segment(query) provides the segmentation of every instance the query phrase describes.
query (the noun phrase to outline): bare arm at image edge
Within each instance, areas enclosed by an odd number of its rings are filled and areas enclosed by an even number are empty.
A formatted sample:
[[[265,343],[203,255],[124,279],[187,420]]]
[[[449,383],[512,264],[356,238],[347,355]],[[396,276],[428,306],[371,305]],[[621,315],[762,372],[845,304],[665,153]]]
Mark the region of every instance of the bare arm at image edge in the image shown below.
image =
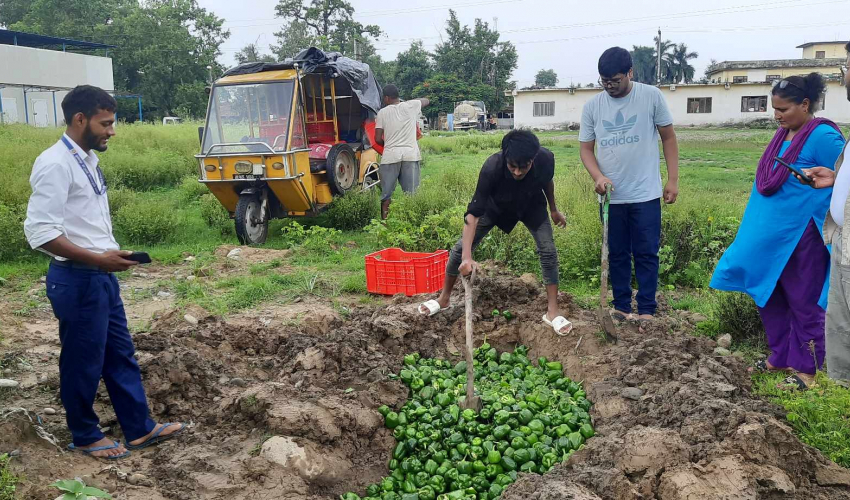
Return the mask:
[[[662,147],[665,160],[667,167],[668,178],[667,183],[664,188],[664,202],[668,204],[674,204],[678,197],[679,190],[678,186],[679,176],[679,151],[677,138],[672,124],[658,128],[662,143]]]

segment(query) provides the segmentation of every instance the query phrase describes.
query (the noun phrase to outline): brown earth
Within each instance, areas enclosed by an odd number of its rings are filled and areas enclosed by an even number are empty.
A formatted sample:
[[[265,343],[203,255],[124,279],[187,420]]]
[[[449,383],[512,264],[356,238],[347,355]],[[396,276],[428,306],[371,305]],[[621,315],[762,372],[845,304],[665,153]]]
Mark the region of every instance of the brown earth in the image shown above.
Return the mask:
[[[186,436],[111,464],[62,451],[37,435],[39,428],[55,436],[63,447],[69,440],[58,395],[56,326],[47,314],[11,329],[12,348],[0,355],[6,378],[33,379],[23,388],[0,394],[0,453],[20,450],[12,466],[26,475],[20,498],[55,498],[56,492],[45,486],[57,479],[82,477],[87,483],[107,489],[118,499],[331,499],[348,490],[361,491],[384,476],[393,439],[376,410],[382,403],[399,408],[408,394],[405,386],[386,377],[400,368],[404,354],[412,352],[458,360],[463,340],[462,290],[458,287],[452,308],[428,319],[416,314],[417,298],[397,297],[384,306],[354,307],[345,320],[327,303],[315,298],[280,309],[248,313],[224,320],[196,309],[188,311],[199,324],[188,323],[182,310],[162,314],[135,341],[153,416],[156,420],[190,422]],[[576,326],[571,336],[558,337],[540,321],[546,306],[541,287],[533,279],[497,275],[479,280],[475,307],[477,343],[485,339],[500,350],[528,344],[532,360],[541,355],[563,363],[568,376],[585,382],[597,434],[582,451],[544,476],[524,475],[502,497],[506,499],[850,499],[850,474],[795,438],[777,407],[753,397],[743,360],[713,356],[714,342],[687,335],[696,319],[688,313],[666,311],[656,327],[645,333],[623,324],[619,345],[602,343],[594,313],[577,308],[566,295],[561,298],[562,309]],[[109,436],[122,437],[104,389],[95,404]],[[492,309],[510,309],[515,319],[491,318]],[[5,408],[22,407],[30,412],[3,416]],[[58,410],[56,416],[45,413],[47,405]]]

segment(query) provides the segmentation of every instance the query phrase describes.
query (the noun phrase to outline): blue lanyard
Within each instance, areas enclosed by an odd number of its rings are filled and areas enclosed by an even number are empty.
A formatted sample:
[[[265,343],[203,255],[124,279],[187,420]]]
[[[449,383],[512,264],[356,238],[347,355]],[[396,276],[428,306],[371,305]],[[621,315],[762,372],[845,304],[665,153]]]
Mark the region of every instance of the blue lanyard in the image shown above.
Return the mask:
[[[61,139],[86,175],[93,189],[97,195],[102,195],[106,193],[107,187],[102,171],[98,165],[96,168],[99,179],[102,189],[98,187],[93,176],[85,163],[68,139],[63,135]]]

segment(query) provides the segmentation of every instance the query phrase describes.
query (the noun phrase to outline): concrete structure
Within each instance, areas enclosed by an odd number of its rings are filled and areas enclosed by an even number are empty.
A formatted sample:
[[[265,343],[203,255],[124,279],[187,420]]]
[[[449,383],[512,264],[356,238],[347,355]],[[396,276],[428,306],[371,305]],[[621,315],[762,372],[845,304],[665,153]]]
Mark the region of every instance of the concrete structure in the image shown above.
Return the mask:
[[[773,111],[770,98],[772,85],[768,83],[668,85],[661,88],[673,116],[675,125],[681,126],[717,125],[746,122],[758,119],[773,119]],[[561,88],[555,89],[521,90],[513,91],[515,124],[516,128],[553,129],[565,129],[580,124],[583,105],[602,90],[598,88]],[[840,82],[829,81],[823,110],[817,114],[840,123],[850,123],[850,103],[847,99],[847,92]]]
[[[749,61],[724,61],[711,66],[707,71],[707,77],[713,83],[727,83],[771,82],[795,75],[803,75],[815,72],[821,73],[830,80],[841,80],[841,67],[845,64],[847,55],[845,49],[847,41],[836,41],[832,42],[814,42],[801,45],[796,48],[802,49],[802,59],[765,60]]]
[[[60,104],[67,92],[77,85],[86,84],[97,86],[112,93],[114,88],[112,61],[109,57],[67,52],[63,51],[67,48],[98,50],[103,49],[104,53],[112,46],[53,37],[49,37],[5,30],[0,30],[0,122],[5,123],[27,123],[38,126],[59,126],[64,124]],[[62,51],[45,49],[41,47],[62,47]]]

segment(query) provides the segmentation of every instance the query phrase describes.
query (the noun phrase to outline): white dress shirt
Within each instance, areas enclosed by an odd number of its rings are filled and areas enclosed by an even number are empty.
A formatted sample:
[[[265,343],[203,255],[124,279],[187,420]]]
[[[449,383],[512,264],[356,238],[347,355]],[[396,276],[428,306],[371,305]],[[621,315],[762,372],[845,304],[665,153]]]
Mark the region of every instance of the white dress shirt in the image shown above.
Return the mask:
[[[85,249],[97,253],[120,249],[113,235],[107,194],[97,195],[87,176],[65,144],[60,140],[36,159],[30,178],[32,193],[29,201],[24,230],[30,245],[34,250],[64,234],[73,244]],[[97,173],[98,158],[93,151],[86,153],[69,137],[65,135],[86,165],[101,191],[100,179]]]
[[[833,219],[838,226],[843,226],[846,201],[850,192],[850,155],[845,151],[844,159],[835,181],[831,200],[830,211]]]

